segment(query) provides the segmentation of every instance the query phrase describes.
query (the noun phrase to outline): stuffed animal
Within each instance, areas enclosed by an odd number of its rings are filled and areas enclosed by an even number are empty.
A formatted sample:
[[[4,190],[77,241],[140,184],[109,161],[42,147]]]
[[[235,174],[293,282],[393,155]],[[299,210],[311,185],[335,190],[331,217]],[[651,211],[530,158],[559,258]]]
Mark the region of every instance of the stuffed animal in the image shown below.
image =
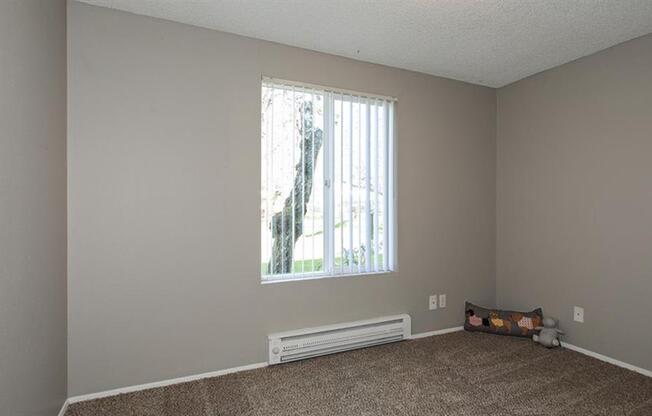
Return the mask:
[[[535,329],[540,331],[538,335],[533,335],[533,341],[534,341],[548,348],[557,347],[560,345],[559,337],[565,333],[557,328],[557,322],[552,318],[547,317],[543,319],[543,327],[537,326]]]

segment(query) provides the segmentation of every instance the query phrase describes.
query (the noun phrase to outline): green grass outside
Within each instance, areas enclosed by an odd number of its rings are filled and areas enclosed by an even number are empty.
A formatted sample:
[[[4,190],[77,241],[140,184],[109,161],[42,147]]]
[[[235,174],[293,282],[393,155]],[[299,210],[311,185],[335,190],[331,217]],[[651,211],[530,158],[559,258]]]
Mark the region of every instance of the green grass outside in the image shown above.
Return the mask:
[[[299,273],[303,272],[308,273],[315,271],[323,271],[323,259],[315,259],[314,261],[309,259],[310,260],[301,260],[295,261],[293,265],[295,273]],[[268,271],[268,262],[261,263],[261,274],[266,275]],[[335,257],[335,267],[338,268],[342,265],[342,257]],[[377,257],[378,259],[378,263],[382,264],[383,259],[383,255],[379,254]],[[314,263],[314,269],[312,268]]]
[[[313,263],[314,265],[314,271],[319,271],[323,270],[323,259],[316,259],[314,260],[299,260],[294,262],[293,266],[295,272],[304,272],[308,273],[313,271]],[[268,267],[268,262],[261,263],[261,273],[266,276]]]

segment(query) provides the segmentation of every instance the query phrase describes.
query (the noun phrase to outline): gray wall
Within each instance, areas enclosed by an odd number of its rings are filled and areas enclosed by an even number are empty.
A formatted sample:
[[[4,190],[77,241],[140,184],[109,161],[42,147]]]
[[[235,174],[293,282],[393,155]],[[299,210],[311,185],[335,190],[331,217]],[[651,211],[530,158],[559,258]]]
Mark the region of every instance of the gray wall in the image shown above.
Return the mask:
[[[542,305],[545,313],[560,317],[562,328],[570,332],[567,342],[652,370],[652,333],[648,320],[652,285],[652,34],[515,83],[498,91],[497,234],[497,301],[502,306],[527,308]],[[573,305],[585,307],[585,324],[574,323],[572,318]]]
[[[66,0],[0,0],[0,416],[56,415],[66,397],[66,39]]]
[[[405,312],[412,314],[415,333],[461,325],[465,297],[489,306],[495,302],[495,90],[173,23],[71,2],[69,6],[69,393],[73,395],[266,361],[266,336],[269,332]],[[263,75],[390,95],[398,97],[399,273],[384,276],[330,279],[261,285],[259,273],[260,82]],[[428,294],[447,293],[449,308],[435,312],[428,311]]]

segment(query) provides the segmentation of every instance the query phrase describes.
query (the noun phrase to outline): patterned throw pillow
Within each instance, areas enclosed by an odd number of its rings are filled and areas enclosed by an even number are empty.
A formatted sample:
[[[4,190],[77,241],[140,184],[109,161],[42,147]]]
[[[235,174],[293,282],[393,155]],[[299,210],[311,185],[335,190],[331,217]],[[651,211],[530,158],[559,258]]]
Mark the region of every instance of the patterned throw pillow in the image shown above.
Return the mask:
[[[464,325],[464,329],[468,331],[477,331],[505,335],[529,337],[536,333],[535,328],[542,325],[543,314],[541,307],[529,312],[523,312],[483,308],[466,301],[465,308],[465,313],[466,317]]]

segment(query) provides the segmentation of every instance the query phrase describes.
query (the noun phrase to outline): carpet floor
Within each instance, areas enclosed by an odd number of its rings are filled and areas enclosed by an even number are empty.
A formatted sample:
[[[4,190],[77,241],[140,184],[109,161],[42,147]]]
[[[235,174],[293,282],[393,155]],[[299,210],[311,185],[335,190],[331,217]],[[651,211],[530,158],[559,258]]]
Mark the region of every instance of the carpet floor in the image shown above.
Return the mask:
[[[479,415],[486,416],[501,415],[625,415],[652,416],[652,378],[611,365],[566,349],[548,350],[525,339],[478,333],[457,332],[449,334],[348,352],[292,363],[73,404],[67,409],[66,416],[318,416]]]

